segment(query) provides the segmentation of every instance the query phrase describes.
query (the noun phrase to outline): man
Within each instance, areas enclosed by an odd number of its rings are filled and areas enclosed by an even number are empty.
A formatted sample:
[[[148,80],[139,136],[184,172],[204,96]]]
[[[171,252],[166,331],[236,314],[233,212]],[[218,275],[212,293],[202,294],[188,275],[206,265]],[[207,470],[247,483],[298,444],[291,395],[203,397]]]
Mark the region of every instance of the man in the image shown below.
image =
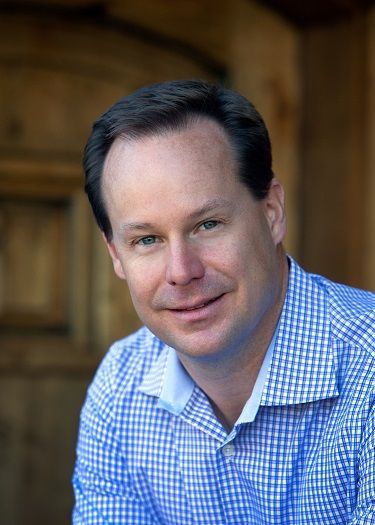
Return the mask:
[[[270,143],[263,121],[252,105],[235,92],[198,81],[176,81],[145,87],[115,104],[95,124],[85,152],[86,190],[118,276],[127,281],[135,308],[146,328],[112,345],[91,386],[82,413],[74,485],[76,493],[74,524],[176,524],[327,525],[375,523],[375,395],[374,295],[330,282],[322,277],[305,273],[284,251],[282,243],[286,230],[283,189],[272,173]]]

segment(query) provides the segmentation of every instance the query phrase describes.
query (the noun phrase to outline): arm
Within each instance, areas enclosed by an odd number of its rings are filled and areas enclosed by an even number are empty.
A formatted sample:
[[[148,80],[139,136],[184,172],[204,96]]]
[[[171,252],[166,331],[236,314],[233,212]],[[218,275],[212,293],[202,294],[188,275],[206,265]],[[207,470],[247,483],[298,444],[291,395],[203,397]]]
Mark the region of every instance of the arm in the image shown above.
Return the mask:
[[[113,406],[113,395],[108,387],[111,373],[101,369],[97,375],[90,389],[82,411],[77,451],[77,460],[73,480],[76,502],[73,514],[73,525],[90,525],[129,524],[150,525],[155,523],[152,517],[152,510],[147,508],[142,502],[134,489],[120,445],[112,420]]]
[[[366,525],[375,524],[375,408],[373,408],[366,425],[364,437],[360,451],[359,458],[359,464],[358,468],[359,476],[357,502],[349,525]]]

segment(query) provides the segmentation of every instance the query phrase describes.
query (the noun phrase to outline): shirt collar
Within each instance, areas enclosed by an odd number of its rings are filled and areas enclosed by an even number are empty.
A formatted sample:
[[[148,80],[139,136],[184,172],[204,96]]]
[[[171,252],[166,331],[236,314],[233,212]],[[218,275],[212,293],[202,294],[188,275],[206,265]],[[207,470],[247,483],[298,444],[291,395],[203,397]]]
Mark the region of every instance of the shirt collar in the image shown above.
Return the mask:
[[[165,345],[161,353],[149,371],[145,376],[138,390],[148,395],[158,397],[157,407],[163,408],[176,415],[179,415],[185,407],[194,389],[195,383],[185,370],[180,361],[175,350],[169,346]]]
[[[166,346],[151,369],[144,379],[138,390],[146,394],[158,397],[157,406],[165,409],[173,414],[178,415],[183,411],[190,398],[195,386],[194,382],[181,363],[175,350],[170,347]],[[251,395],[246,404],[236,424],[251,422],[255,419],[260,403],[264,384],[266,380],[268,369],[272,358],[277,329],[269,346],[260,370]]]
[[[176,415],[181,413],[189,400],[194,388],[194,382],[185,370],[178,357],[176,351],[172,348],[168,347],[168,352],[161,390],[157,406],[165,409]]]
[[[261,401],[261,405],[267,406],[305,403],[339,396],[336,361],[333,349],[327,293],[317,284],[314,276],[303,271],[292,258],[289,258],[290,264],[289,280],[287,293],[279,324],[272,361],[265,383]]]
[[[277,327],[274,334],[263,361],[251,394],[242,411],[239,418],[236,422],[236,426],[243,423],[250,423],[254,421],[260,405],[263,391],[271,361],[273,356],[275,343],[278,331],[278,327]]]

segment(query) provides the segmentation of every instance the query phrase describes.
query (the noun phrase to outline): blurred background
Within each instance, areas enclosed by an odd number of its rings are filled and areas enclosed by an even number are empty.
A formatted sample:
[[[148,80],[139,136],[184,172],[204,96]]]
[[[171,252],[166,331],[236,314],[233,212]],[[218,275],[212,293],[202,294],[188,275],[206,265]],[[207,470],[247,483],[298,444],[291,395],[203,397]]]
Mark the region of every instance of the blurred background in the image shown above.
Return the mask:
[[[140,326],[123,284],[116,280],[82,190],[81,153],[94,119],[118,98],[145,84],[175,78],[205,78],[237,89],[255,103],[269,126],[274,152],[274,171],[286,187],[289,222],[287,250],[309,270],[361,287],[375,289],[375,7],[371,1],[347,0],[269,0],[76,0],[22,1],[0,2],[0,448],[0,518],[2,525],[68,525],[74,498],[70,486],[80,407],[88,384],[109,343]]]

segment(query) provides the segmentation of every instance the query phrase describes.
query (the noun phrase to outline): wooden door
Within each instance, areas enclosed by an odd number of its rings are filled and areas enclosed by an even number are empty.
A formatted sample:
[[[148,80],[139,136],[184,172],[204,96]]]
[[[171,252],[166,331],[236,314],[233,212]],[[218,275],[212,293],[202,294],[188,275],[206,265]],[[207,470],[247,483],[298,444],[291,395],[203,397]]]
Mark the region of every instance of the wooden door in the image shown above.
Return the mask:
[[[127,34],[117,25],[103,26],[80,19],[66,18],[17,10],[14,14],[3,12],[0,21],[0,198],[0,496],[1,522],[8,525],[32,524],[69,524],[73,499],[70,483],[73,466],[79,412],[89,380],[110,341],[131,331],[139,325],[126,289],[116,281],[82,190],[81,152],[94,118],[115,100],[141,85],[162,79],[184,77],[212,78],[211,73],[191,59],[165,47]]]

